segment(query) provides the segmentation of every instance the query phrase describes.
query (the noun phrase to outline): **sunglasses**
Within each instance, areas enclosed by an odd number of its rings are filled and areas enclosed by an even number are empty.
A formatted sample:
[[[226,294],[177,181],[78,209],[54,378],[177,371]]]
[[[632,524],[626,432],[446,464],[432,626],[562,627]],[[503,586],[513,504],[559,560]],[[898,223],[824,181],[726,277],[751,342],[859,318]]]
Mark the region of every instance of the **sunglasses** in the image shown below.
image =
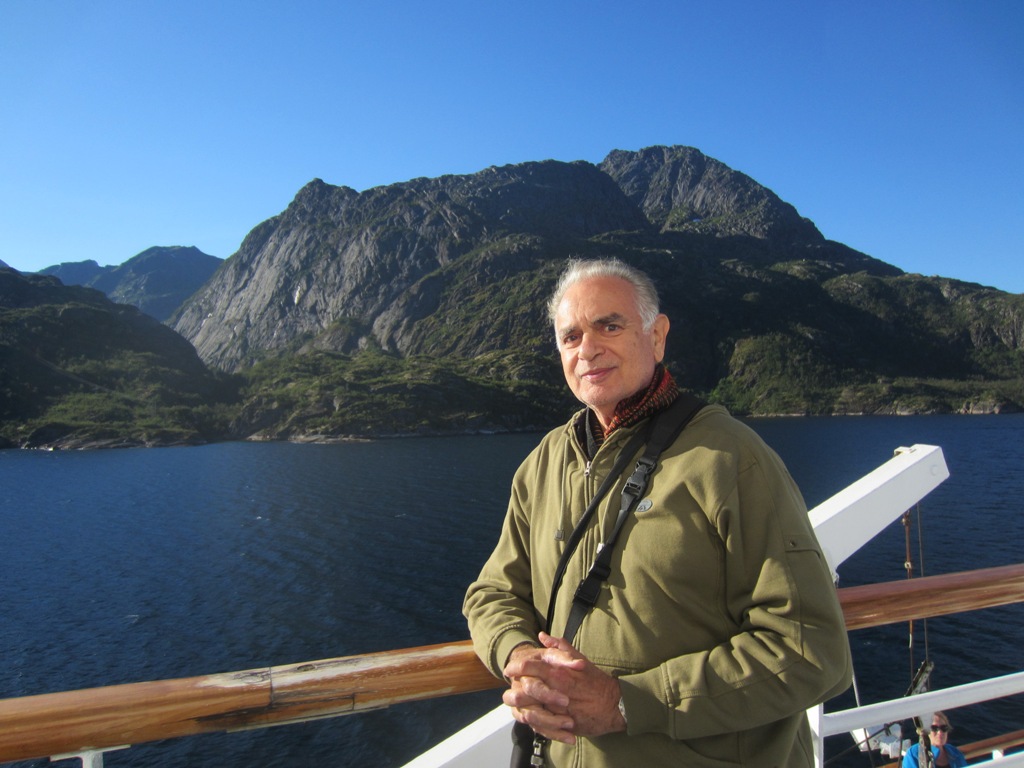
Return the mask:
[[[931,725],[931,732],[938,732],[947,733],[950,729],[950,727],[946,725]]]

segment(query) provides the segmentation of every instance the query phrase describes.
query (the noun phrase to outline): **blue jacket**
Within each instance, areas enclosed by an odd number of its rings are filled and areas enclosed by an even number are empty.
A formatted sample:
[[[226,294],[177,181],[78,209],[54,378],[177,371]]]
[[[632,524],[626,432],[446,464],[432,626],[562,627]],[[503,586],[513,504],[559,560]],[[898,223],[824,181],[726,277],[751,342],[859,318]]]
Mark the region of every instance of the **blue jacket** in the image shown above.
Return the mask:
[[[954,746],[947,744],[945,748],[949,756],[949,764],[951,768],[965,768],[967,761],[962,752]],[[920,743],[911,746],[907,752],[902,763],[902,768],[918,768],[919,764],[918,758],[920,749]],[[931,747],[933,755],[937,760],[939,753],[939,749],[936,745]]]

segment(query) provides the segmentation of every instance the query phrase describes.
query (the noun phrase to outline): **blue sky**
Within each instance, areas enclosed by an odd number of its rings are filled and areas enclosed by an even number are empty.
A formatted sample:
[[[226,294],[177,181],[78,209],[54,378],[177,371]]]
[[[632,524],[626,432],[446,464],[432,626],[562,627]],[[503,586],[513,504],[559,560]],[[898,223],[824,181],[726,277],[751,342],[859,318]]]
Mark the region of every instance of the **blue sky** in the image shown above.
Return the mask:
[[[824,235],[911,272],[957,278],[1024,293],[1024,3],[1014,0],[803,2],[647,0],[497,3],[482,1],[323,2],[76,0],[0,0],[0,260],[25,272],[84,258],[117,265],[152,245],[193,245],[220,258],[232,255],[253,226],[283,210],[301,187],[314,178],[360,190],[423,176],[473,173],[489,166],[548,159],[600,161],[613,149],[634,150],[661,143],[693,146],[767,186],[817,224]]]

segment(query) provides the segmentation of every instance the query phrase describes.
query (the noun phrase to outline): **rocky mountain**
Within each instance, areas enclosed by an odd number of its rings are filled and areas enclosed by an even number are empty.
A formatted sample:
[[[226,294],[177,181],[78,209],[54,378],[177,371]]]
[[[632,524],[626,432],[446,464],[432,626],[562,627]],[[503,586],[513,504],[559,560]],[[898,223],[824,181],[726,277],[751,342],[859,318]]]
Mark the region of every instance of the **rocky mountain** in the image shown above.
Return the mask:
[[[193,342],[205,360],[219,368],[238,371],[269,354],[308,345],[349,352],[369,344],[404,355],[413,353],[473,355],[507,345],[513,339],[473,323],[456,326],[442,318],[442,333],[435,327],[439,309],[520,276],[532,281],[532,272],[556,246],[562,253],[607,231],[631,231],[647,227],[647,221],[609,176],[590,164],[546,162],[488,169],[478,174],[415,180],[360,193],[314,180],[301,190],[284,213],[256,227],[221,272],[202,289],[171,323]]]
[[[360,192],[315,180],[302,189],[284,212],[254,228],[240,249],[171,321],[211,366],[228,371],[273,370],[271,378],[301,388],[302,373],[283,360],[379,354],[403,361],[444,361],[449,368],[463,366],[465,376],[528,382],[555,391],[561,385],[542,304],[566,258],[613,254],[639,265],[657,278],[673,326],[668,361],[686,385],[747,413],[844,413],[1014,409],[1022,405],[1021,297],[956,281],[912,275],[824,237],[809,220],[756,181],[689,147],[652,147],[636,152],[613,151],[600,165],[548,161],[489,168],[476,174],[415,180]],[[302,406],[334,429],[346,408],[325,400],[330,385],[320,382],[320,399]]]
[[[228,418],[217,411],[237,397],[237,384],[209,372],[187,340],[135,307],[112,303],[100,290],[63,285],[56,277],[24,274],[0,267],[0,446],[41,446],[86,447],[105,445],[192,443],[224,438]]]
[[[63,263],[43,269],[39,274],[56,276],[66,285],[78,285],[95,288],[102,291],[115,302],[133,305],[159,320],[165,321],[201,286],[212,276],[223,260],[205,253],[194,247],[173,246],[169,247],[151,247],[118,266],[101,266],[94,260]]]
[[[239,250],[172,322],[211,365],[237,371],[268,355],[305,345],[348,352],[370,343],[402,355],[420,353],[471,356],[497,348],[521,346],[526,325],[516,322],[528,304],[506,306],[500,316],[509,334],[464,316],[458,304],[488,298],[496,308],[508,293],[508,280],[533,281],[538,269],[548,268],[535,293],[541,298],[558,263],[575,254],[615,253],[622,248],[679,257],[689,263],[738,257],[766,264],[785,258],[808,258],[842,270],[895,276],[899,270],[827,240],[814,227],[768,190],[689,147],[661,147],[634,153],[615,152],[603,164],[546,162],[491,168],[473,175],[421,179],[359,192],[314,181],[302,189],[285,212],[255,228]],[[547,337],[534,311],[529,335]]]
[[[0,429],[26,409],[42,409],[40,418],[22,419],[16,435],[60,424],[64,403],[91,414],[88,391],[57,387],[71,382],[121,392],[107,381],[150,381],[131,390],[136,405],[152,401],[178,434],[262,439],[307,439],[545,428],[562,421],[575,406],[562,379],[543,305],[568,257],[618,256],[654,276],[672,324],[665,361],[683,385],[742,414],[987,413],[1020,410],[1024,403],[1024,297],[954,280],[909,274],[826,237],[790,204],[750,178],[689,147],[653,147],[635,152],[614,151],[600,164],[545,161],[494,167],[469,175],[422,178],[360,192],[314,180],[301,189],[284,212],[256,226],[238,249],[169,320],[216,375],[167,339],[156,345],[179,363],[137,349],[114,351],[107,334],[123,335],[127,309],[97,309],[95,292],[42,299],[31,312],[0,313],[0,352],[5,356]],[[133,422],[118,411],[123,431],[144,435],[139,409]],[[88,352],[71,356],[65,336]],[[98,329],[89,341],[80,335],[86,324]],[[149,360],[160,382],[146,379]]]
[[[782,201],[770,190],[742,174],[692,148],[649,147],[638,152],[612,151],[598,167],[613,179],[631,201],[660,232],[688,232],[719,237],[746,236],[783,243],[804,244],[820,244],[825,239],[810,220],[801,217],[793,206]]]

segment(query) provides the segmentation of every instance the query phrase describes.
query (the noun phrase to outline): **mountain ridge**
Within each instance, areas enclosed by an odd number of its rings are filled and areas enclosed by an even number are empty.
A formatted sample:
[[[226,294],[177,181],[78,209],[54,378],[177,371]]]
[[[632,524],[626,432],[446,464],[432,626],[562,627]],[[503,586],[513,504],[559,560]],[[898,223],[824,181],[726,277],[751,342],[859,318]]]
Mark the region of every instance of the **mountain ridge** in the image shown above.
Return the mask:
[[[53,276],[20,273],[7,267],[0,272],[0,447],[80,447],[104,445],[160,445],[203,442],[224,438],[226,421],[216,411],[237,396],[237,384],[209,372],[187,340],[134,306],[114,303],[99,290],[75,285],[69,287]]]
[[[283,213],[259,225],[219,274],[171,321],[210,365],[229,371],[258,371],[292,356],[380,354],[468,366],[500,349],[520,377],[555,392],[561,385],[557,368],[539,363],[554,353],[543,305],[559,270],[570,257],[617,256],[648,270],[662,291],[664,309],[679,329],[670,335],[668,361],[684,385],[748,413],[856,413],[1014,410],[1024,401],[1014,377],[1021,368],[1021,351],[1010,328],[1023,316],[1020,300],[979,286],[915,276],[826,237],[793,207],[753,180],[693,148],[675,146],[611,152],[602,163],[542,161],[487,168],[475,174],[419,179],[360,192],[315,181],[303,187]],[[344,418],[310,403],[308,408],[339,430]],[[967,332],[960,320],[970,316],[977,328]],[[286,434],[299,427],[292,421],[275,434]]]
[[[133,305],[162,322],[166,321],[184,302],[212,276],[223,260],[204,253],[194,246],[155,246],[145,250],[117,266],[101,266],[94,260],[66,262],[39,270],[38,274],[55,276],[67,285],[80,285],[101,290],[115,302]]]
[[[634,153],[614,152],[599,166],[584,162],[542,161],[488,168],[474,174],[414,180],[360,192],[314,180],[301,189],[285,211],[257,226],[215,280],[208,282],[170,322],[211,366],[236,371],[305,337],[314,337],[341,319],[369,328],[368,341],[402,354],[415,350],[410,333],[410,313],[424,317],[438,310],[432,288],[439,274],[471,251],[514,249],[529,263],[530,251],[540,258],[568,258],[578,251],[594,253],[594,238],[627,231],[665,243],[689,236],[689,250],[696,253],[733,236],[781,246],[804,249],[818,259],[855,255],[862,269],[899,275],[900,270],[827,240],[791,206],[750,179],[688,147],[662,147]],[[652,170],[651,155],[660,151],[662,165]],[[664,183],[669,174],[677,181],[670,189]],[[647,183],[639,181],[646,163]],[[615,176],[632,182],[623,187]]]
[[[314,179],[302,187],[284,211],[254,226],[239,248],[167,321],[199,353],[208,381],[234,382],[235,400],[218,399],[217,412],[206,416],[206,439],[311,439],[538,429],[560,422],[576,407],[562,380],[544,303],[567,259],[614,255],[647,271],[659,286],[664,310],[672,322],[665,361],[682,385],[743,415],[1013,412],[1024,406],[1024,297],[946,278],[912,275],[827,237],[770,189],[693,148],[676,146],[612,152],[599,164],[547,160],[487,168],[477,173],[416,179],[360,192]]]

